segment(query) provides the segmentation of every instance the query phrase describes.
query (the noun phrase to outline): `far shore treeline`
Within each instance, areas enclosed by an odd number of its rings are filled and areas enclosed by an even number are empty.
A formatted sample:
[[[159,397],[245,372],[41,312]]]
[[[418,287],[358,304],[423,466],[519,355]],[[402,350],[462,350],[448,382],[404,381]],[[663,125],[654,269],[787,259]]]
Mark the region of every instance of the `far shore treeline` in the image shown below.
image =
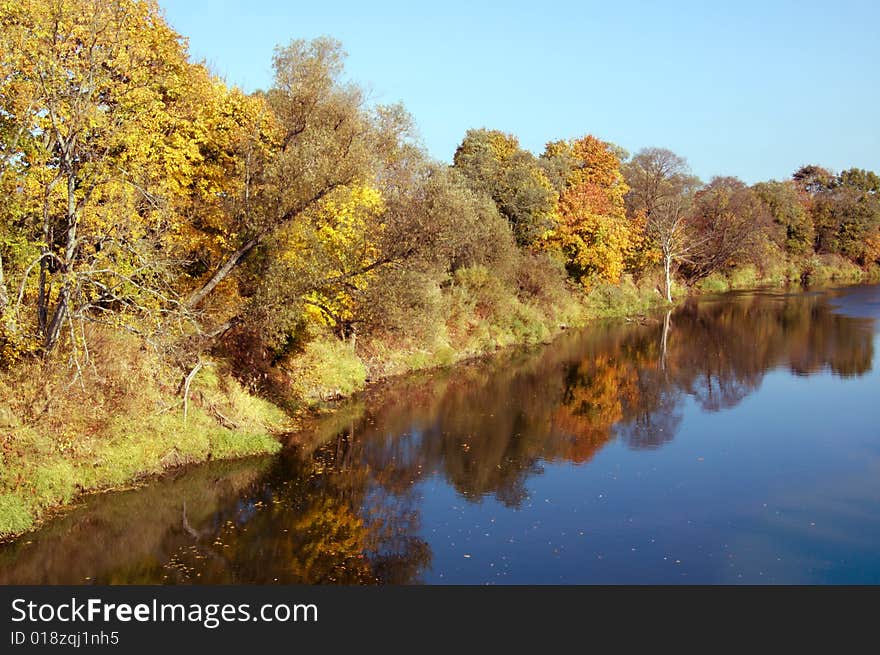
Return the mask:
[[[597,317],[641,313],[691,293],[749,286],[854,282],[878,276],[880,260],[880,177],[857,168],[837,172],[806,164],[785,180],[748,185],[733,177],[697,180],[681,155],[654,146],[631,154],[595,135],[561,137],[537,155],[521,147],[515,135],[483,127],[466,132],[450,166],[433,160],[421,148],[412,119],[401,105],[372,105],[359,85],[345,80],[343,46],[331,38],[292,41],[275,49],[272,88],[247,94],[189,60],[185,40],[170,28],[153,0],[0,0],[0,537],[28,530],[45,511],[84,490],[116,485],[178,464],[278,450],[276,434],[291,427],[293,410],[354,392],[370,380],[452,362],[512,344],[545,342],[559,330]]]

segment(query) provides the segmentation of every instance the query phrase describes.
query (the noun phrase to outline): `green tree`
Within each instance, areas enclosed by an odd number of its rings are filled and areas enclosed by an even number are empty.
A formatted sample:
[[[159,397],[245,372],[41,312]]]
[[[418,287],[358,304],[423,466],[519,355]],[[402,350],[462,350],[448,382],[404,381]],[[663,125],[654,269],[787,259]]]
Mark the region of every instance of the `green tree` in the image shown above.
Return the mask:
[[[805,201],[793,182],[784,182],[770,181],[757,184],[753,187],[756,194],[766,206],[776,224],[781,228],[779,246],[789,253],[797,255],[812,254],[815,237],[815,231],[811,216],[807,209]]]
[[[514,136],[494,130],[468,130],[454,157],[454,166],[470,180],[475,190],[485,193],[493,199],[499,211],[510,222],[519,246],[532,246],[539,242],[546,233],[556,226],[555,208],[558,196],[546,174],[533,155],[521,147]]]

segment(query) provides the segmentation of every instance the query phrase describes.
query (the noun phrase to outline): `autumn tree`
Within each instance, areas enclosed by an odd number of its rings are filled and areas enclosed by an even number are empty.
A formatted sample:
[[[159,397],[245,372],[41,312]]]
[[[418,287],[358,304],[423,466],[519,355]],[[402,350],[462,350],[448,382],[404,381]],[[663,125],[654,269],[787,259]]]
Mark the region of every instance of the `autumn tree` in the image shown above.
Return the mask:
[[[272,257],[260,265],[260,281],[248,305],[247,319],[256,323],[269,343],[282,343],[305,315],[330,327],[339,337],[346,338],[365,328],[388,330],[443,320],[433,312],[440,284],[456,269],[479,264],[488,266],[500,277],[510,277],[517,251],[510,227],[489,198],[475,192],[459,172],[411,155],[405,165],[385,167],[376,180],[377,187],[340,187],[304,214],[301,219],[280,230],[265,243]]]
[[[875,173],[860,169],[848,169],[836,175],[816,166],[804,166],[793,175],[794,182],[808,198],[808,207],[815,230],[815,247],[817,252],[842,255],[861,265],[868,265],[880,259],[880,184]]]
[[[253,158],[241,173],[240,192],[231,200],[228,213],[231,236],[229,246],[213,264],[212,271],[186,301],[187,307],[196,308],[261,245],[278,230],[302,218],[332,192],[343,187],[368,182],[374,174],[379,149],[389,141],[379,129],[375,116],[365,110],[362,89],[341,80],[345,55],[338,41],[323,37],[307,42],[299,39],[276,49],[274,59],[275,81],[265,97],[274,119],[273,147],[262,153],[246,145],[244,156]]]
[[[615,147],[592,136],[587,136],[577,140],[553,142],[547,145],[543,158],[565,178],[564,187],[560,195],[558,209],[558,226],[549,236],[548,245],[563,255],[569,274],[585,286],[597,281],[617,282],[624,271],[627,259],[634,250],[637,236],[626,216],[624,198],[628,190],[620,169],[621,163],[619,155]]]
[[[668,303],[672,301],[672,283],[675,269],[679,264],[692,265],[709,238],[699,232],[693,222],[693,196],[688,193],[661,198],[654,203],[650,217],[646,220],[646,234],[651,243],[659,250],[664,274],[664,295]]]
[[[758,197],[766,206],[773,220],[781,229],[779,246],[786,252],[796,255],[812,254],[814,245],[815,233],[812,219],[803,197],[793,182],[784,182],[770,181],[756,184],[753,188]]]
[[[180,189],[198,145],[192,134],[194,104],[184,100],[197,67],[188,63],[181,39],[162,19],[158,6],[150,0],[109,0],[105,2],[66,1],[4,3],[0,9],[0,50],[11,71],[1,83],[4,176],[12,169],[17,180],[14,197],[3,204],[6,218],[28,242],[17,249],[30,259],[20,266],[14,311],[19,329],[35,335],[43,352],[51,352],[67,325],[73,332],[73,320],[106,320],[120,324],[122,315],[147,316],[154,325],[161,325],[180,304],[175,297],[172,274],[159,246],[169,223],[166,198]],[[33,321],[23,315],[23,304],[35,295]]]
[[[672,279],[675,267],[694,253],[700,244],[701,236],[697,234],[690,222],[690,217],[693,195],[699,185],[699,179],[692,175],[686,160],[667,149],[659,148],[645,148],[636,153],[623,169],[624,175],[629,191],[626,195],[627,210],[631,220],[640,222],[645,225],[645,247],[658,250],[664,273],[664,287],[666,300],[672,302]]]
[[[658,204],[676,197],[692,193],[700,184],[698,179],[691,172],[686,159],[667,149],[652,147],[639,150],[623,167],[623,174],[629,190],[625,197],[628,212],[631,216],[641,213],[649,220]]]
[[[818,193],[829,190],[835,186],[835,176],[828,170],[822,167],[815,165],[804,165],[792,174],[792,179],[796,186],[803,191],[811,196]]]
[[[699,236],[699,245],[690,252],[684,269],[689,280],[694,282],[734,264],[752,261],[765,240],[772,226],[772,221],[764,205],[753,191],[740,180],[730,177],[715,177],[695,195],[693,214],[690,220],[691,226]]]
[[[475,190],[488,194],[495,201],[499,211],[510,223],[520,246],[532,246],[539,242],[543,236],[555,227],[556,221],[555,211],[558,195],[537,159],[529,152],[521,148],[516,137],[496,130],[481,129],[468,131],[454,156],[454,165],[472,184]]]

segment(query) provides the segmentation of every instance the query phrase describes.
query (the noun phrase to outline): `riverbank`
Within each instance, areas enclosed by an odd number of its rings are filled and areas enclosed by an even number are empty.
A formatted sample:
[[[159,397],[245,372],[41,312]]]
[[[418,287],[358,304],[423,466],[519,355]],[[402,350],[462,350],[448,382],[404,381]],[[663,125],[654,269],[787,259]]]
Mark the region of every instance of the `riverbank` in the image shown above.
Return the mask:
[[[504,303],[482,304],[480,291],[469,289],[461,296],[468,299],[468,307],[448,307],[445,327],[434,338],[397,342],[379,338],[353,348],[332,338],[318,338],[309,344],[301,357],[292,361],[287,380],[281,384],[291,389],[312,408],[359,391],[372,382],[417,371],[450,365],[512,346],[525,346],[549,342],[565,329],[583,327],[595,320],[641,316],[670,304],[664,300],[660,275],[647,275],[638,280],[626,274],[618,284],[600,284],[586,293],[572,292],[547,303],[549,310],[526,307],[512,308]],[[797,260],[780,260],[762,270],[751,264],[714,274],[689,287],[674,282],[672,290],[673,305],[692,295],[758,288],[841,285],[880,280],[880,269],[865,270],[838,256],[817,255]]]
[[[181,371],[140,345],[135,337],[99,330],[90,335],[91,354],[74,374],[69,362],[60,358],[51,365],[32,363],[18,366],[0,378],[0,457],[0,537],[8,538],[28,531],[83,494],[128,486],[180,465],[278,452],[281,446],[277,436],[295,427],[297,411],[332,411],[332,401],[352,394],[373,383],[410,372],[450,365],[512,346],[546,343],[567,328],[581,327],[596,319],[642,315],[667,304],[661,294],[659,280],[648,275],[636,280],[627,276],[617,285],[599,285],[587,293],[556,289],[539,304],[524,302],[494,286],[491,279],[476,272],[446,292],[441,313],[446,319],[434,329],[407,339],[383,335],[353,343],[318,334],[302,350],[275,368],[270,392],[260,394],[242,384],[224,360],[207,361],[191,380],[186,404],[181,397]],[[813,284],[847,284],[876,278],[877,270],[869,274],[843,260],[816,257],[796,265],[786,263],[766,272],[746,266],[707,278],[693,288],[674,287],[676,302],[692,293],[706,293],[761,286],[783,287],[803,280]]]
[[[286,430],[290,420],[280,408],[249,392],[216,362],[207,362],[191,382],[189,400],[185,406],[178,391],[181,375],[154,353],[141,347],[136,337],[99,330],[89,334],[91,352],[88,363],[82,362],[78,378],[72,374],[67,361],[59,359],[47,364],[35,361],[17,366],[0,379],[0,537],[10,537],[33,529],[48,515],[89,492],[121,488],[180,465],[277,452],[281,447],[276,435]]]
[[[457,583],[582,581],[675,582],[683,573],[711,582],[720,575],[760,582],[774,571],[777,577],[841,575],[811,567],[818,543],[834,552],[856,582],[876,559],[871,540],[851,538],[879,529],[856,510],[877,502],[872,458],[864,457],[866,445],[877,442],[871,406],[880,382],[876,356],[880,325],[880,284],[821,289],[710,294],[705,301],[681,303],[667,325],[663,309],[641,320],[606,320],[563,333],[546,346],[508,349],[452,367],[377,382],[283,436],[285,451],[275,455],[181,467],[130,490],[92,496],[37,530],[0,547],[0,584],[294,584]],[[804,566],[779,565],[779,548],[763,548],[764,560],[730,572],[726,548],[719,567],[718,544],[730,544],[738,558],[736,535],[746,528],[779,544],[790,561],[792,538],[802,544]],[[843,536],[815,532],[822,525],[842,526]],[[743,521],[744,493],[753,518]],[[791,497],[802,499],[792,516]],[[657,535],[657,516],[666,528]]]

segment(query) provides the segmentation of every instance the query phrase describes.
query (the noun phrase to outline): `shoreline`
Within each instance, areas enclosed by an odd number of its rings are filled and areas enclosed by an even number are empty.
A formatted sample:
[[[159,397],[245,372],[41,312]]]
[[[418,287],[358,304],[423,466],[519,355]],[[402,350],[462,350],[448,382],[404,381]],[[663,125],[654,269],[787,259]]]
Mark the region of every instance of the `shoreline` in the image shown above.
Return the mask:
[[[476,351],[462,350],[440,359],[435,352],[420,360],[421,365],[402,370],[390,368],[364,380],[362,384],[346,393],[299,406],[295,411],[282,412],[278,404],[244,391],[219,374],[215,376],[213,393],[247,396],[239,399],[245,410],[260,415],[247,429],[231,421],[210,402],[191,407],[190,423],[174,421],[175,417],[155,415],[138,426],[140,430],[164,436],[170,446],[167,451],[156,455],[145,465],[138,466],[114,480],[103,480],[98,476],[92,486],[77,485],[71,489],[48,489],[37,504],[27,497],[31,489],[23,485],[8,491],[0,487],[0,543],[11,542],[59,517],[93,495],[143,487],[169,474],[211,461],[235,460],[250,457],[272,455],[291,445],[284,437],[309,430],[302,425],[335,414],[351,396],[363,394],[368,399],[382,393],[382,388],[398,379],[489,359],[514,349],[547,345],[567,331],[587,328],[604,320],[624,320],[630,317],[643,317],[666,308],[673,309],[687,299],[734,291],[789,289],[806,290],[831,286],[848,286],[876,282],[876,276],[864,271],[860,279],[823,280],[823,284],[806,286],[786,280],[783,284],[768,282],[743,286],[730,284],[724,289],[713,288],[711,284],[703,288],[680,289],[671,305],[658,293],[655,302],[642,305],[635,311],[629,305],[609,306],[597,315],[587,315],[588,294],[578,299],[584,310],[581,321],[570,325],[558,325],[539,341],[518,341]],[[197,434],[205,444],[189,449],[179,443],[185,440],[181,434],[167,435],[176,428],[191,432],[204,431],[208,434]],[[9,511],[22,512],[23,507],[28,514],[26,525],[19,520],[20,530],[9,519]],[[203,397],[210,392],[210,378],[195,391]],[[133,448],[132,440],[121,440],[116,446],[121,450]],[[143,447],[144,435],[134,438],[134,447]],[[10,470],[3,475],[21,477],[25,471]],[[42,466],[48,470],[58,465],[57,459]],[[9,504],[17,501],[19,507],[9,510]],[[77,468],[77,463],[66,462],[69,468]],[[26,429],[5,427],[0,429]]]

